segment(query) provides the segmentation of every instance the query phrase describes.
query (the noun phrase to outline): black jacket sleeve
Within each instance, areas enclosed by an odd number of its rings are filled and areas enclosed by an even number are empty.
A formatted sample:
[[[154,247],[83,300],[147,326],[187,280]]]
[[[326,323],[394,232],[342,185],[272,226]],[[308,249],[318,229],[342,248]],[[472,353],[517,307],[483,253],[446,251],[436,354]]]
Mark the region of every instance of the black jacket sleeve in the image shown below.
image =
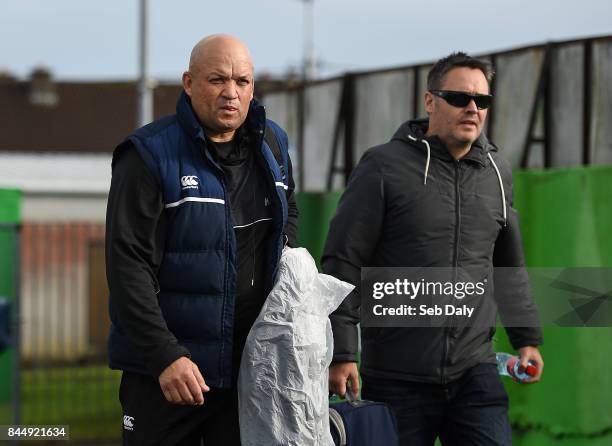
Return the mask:
[[[298,235],[298,208],[295,197],[295,183],[293,178],[291,158],[288,158],[288,188],[286,192],[288,207],[288,219],[285,228],[285,233],[288,238],[288,245],[291,247],[297,247],[298,245],[297,241]]]
[[[496,299],[501,320],[504,325],[512,346],[516,349],[527,346],[535,346],[543,344],[543,336],[539,321],[539,316],[530,287],[528,275],[525,266],[523,248],[517,211],[512,207],[512,182],[507,182],[506,189],[509,193],[508,200],[510,204],[507,215],[507,222],[498,235],[495,245],[493,258],[495,299]],[[504,166],[504,179],[511,178],[511,172],[509,166]],[[520,325],[524,322],[524,326]]]
[[[368,151],[353,171],[346,189],[341,198],[335,215],[331,222],[321,262],[323,272],[353,284],[356,288],[342,303],[336,311],[330,315],[334,339],[334,350],[333,361],[357,361],[358,345],[358,336],[357,325],[359,321],[360,298],[359,289],[361,277],[361,267],[369,265],[382,229],[385,211],[384,188],[383,174],[375,153]]]
[[[143,356],[147,368],[153,376],[158,376],[169,365],[181,356],[189,356],[189,351],[179,344],[167,327],[158,303],[157,294],[158,288],[156,274],[163,254],[165,231],[164,206],[161,192],[155,179],[142,160],[134,147],[127,143],[117,149],[114,156],[112,178],[107,207],[106,226],[106,267],[112,307],[121,329],[136,346]]]

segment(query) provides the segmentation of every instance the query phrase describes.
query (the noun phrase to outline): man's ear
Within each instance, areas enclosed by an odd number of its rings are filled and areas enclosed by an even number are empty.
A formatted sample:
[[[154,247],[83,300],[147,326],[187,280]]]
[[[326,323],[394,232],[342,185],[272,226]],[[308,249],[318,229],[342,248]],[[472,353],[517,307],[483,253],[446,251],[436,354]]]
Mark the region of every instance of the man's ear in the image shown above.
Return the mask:
[[[424,96],[425,110],[429,115],[433,112],[435,104],[434,102],[434,98],[433,94],[428,91],[426,91]]]
[[[182,82],[184,90],[185,91],[187,95],[191,97],[192,91],[192,79],[191,75],[192,74],[187,71],[185,71],[182,76]]]

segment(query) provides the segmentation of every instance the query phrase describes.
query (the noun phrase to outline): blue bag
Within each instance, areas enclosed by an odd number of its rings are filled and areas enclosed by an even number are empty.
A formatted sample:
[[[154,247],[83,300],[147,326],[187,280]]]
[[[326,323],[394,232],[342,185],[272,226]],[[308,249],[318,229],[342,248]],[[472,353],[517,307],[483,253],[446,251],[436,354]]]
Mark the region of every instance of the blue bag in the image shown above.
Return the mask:
[[[347,391],[347,402],[331,404],[329,410],[331,435],[336,446],[399,446],[399,438],[396,417],[391,407],[384,403],[356,399],[351,393]]]

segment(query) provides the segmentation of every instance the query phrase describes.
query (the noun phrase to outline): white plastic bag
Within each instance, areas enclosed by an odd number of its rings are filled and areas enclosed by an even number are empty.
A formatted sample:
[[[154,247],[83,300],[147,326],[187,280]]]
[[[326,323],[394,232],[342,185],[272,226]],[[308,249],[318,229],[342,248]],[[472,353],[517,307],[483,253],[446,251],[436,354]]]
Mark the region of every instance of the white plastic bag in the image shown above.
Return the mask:
[[[240,428],[242,445],[250,446],[299,445],[333,446],[329,425],[328,402],[328,368],[333,354],[333,340],[329,314],[335,310],[354,287],[331,276],[318,273],[314,260],[305,248],[285,248],[281,257],[277,282],[266,301],[248,336],[242,358],[238,382]]]

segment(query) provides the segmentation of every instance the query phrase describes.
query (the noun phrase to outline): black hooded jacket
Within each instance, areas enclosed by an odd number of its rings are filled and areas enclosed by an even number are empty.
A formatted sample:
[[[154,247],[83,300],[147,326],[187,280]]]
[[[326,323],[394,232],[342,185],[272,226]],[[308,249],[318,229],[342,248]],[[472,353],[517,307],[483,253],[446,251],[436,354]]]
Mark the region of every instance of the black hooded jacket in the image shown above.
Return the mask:
[[[360,267],[454,267],[480,271],[484,277],[495,267],[524,267],[524,259],[517,214],[512,207],[512,177],[510,165],[498,155],[496,147],[482,134],[465,157],[457,162],[437,137],[425,137],[428,121],[421,120],[405,122],[388,143],[368,149],[354,170],[331,224],[322,259],[322,271],[358,286],[331,317],[334,336],[334,361],[356,361],[358,349]],[[425,328],[362,328],[361,373],[368,376],[436,383],[444,383],[458,379],[469,368],[480,363],[496,363],[491,344],[495,323],[495,310],[488,326]],[[530,291],[526,271],[521,268],[504,287],[513,291],[506,304],[510,303],[513,316],[524,315],[526,320],[537,320],[537,311]],[[505,327],[514,348],[542,344],[542,333],[537,323],[529,327]],[[507,309],[500,301],[498,306],[502,322]]]

